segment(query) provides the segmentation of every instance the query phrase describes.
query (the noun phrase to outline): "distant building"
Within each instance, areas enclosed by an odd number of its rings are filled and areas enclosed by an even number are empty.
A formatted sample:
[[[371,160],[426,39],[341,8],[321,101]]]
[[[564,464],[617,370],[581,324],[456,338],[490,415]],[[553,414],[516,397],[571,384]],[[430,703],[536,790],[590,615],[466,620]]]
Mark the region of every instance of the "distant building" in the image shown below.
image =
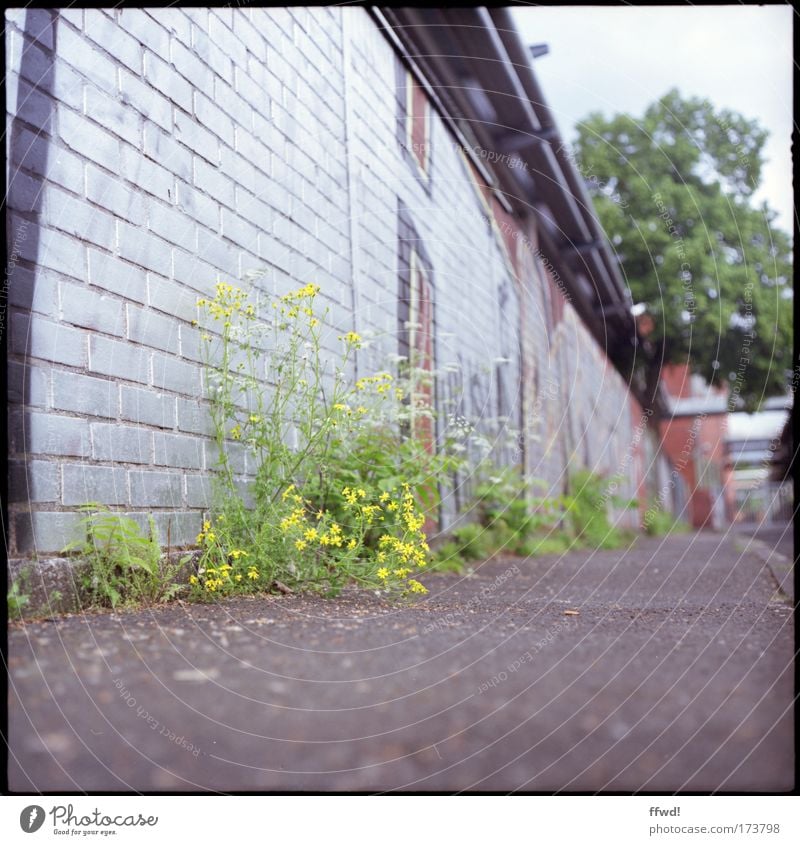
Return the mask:
[[[731,471],[727,461],[725,440],[728,415],[728,393],[724,387],[711,387],[699,376],[691,374],[688,365],[669,365],[662,369],[662,386],[667,396],[667,413],[660,425],[663,449],[684,481],[688,492],[687,510],[690,523],[696,528],[721,529],[727,524],[733,503],[733,489],[730,483]]]

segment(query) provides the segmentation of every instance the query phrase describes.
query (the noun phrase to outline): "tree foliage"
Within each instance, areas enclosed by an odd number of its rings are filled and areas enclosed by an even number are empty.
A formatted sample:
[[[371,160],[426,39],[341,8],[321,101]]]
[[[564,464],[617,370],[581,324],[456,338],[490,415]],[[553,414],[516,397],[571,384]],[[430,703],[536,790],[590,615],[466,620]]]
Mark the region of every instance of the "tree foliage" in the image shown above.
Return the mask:
[[[792,248],[789,236],[773,224],[777,215],[765,203],[757,207],[752,198],[760,183],[767,132],[755,122],[729,110],[716,110],[708,100],[683,97],[673,89],[647,109],[642,118],[620,113],[610,118],[593,112],[579,126],[575,154],[595,204],[598,217],[617,253],[635,301],[646,303],[656,323],[651,337],[657,344],[657,354],[665,362],[684,362],[715,385],[724,380],[747,408],[755,408],[764,397],[785,392],[792,363]]]

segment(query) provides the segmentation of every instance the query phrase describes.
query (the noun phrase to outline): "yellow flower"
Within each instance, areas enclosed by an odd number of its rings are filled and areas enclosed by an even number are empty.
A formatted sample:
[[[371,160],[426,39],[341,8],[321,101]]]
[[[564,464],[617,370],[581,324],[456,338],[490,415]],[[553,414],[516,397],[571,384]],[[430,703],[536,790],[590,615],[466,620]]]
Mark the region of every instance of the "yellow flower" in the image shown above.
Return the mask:
[[[347,547],[350,550],[354,550],[357,546],[357,541],[353,538],[348,542]]]
[[[245,557],[249,555],[246,551],[239,549],[235,549],[230,551],[230,555],[235,561],[241,557]]]
[[[230,432],[231,438],[237,441],[241,439],[241,429],[238,424],[232,428]]]
[[[380,568],[377,572],[378,577],[384,580],[388,578],[390,574],[389,570],[385,568]]]
[[[236,574],[235,576],[234,574],[234,579],[236,582],[240,582],[241,581],[243,576],[240,574]]]
[[[384,502],[388,501],[390,498],[390,494],[387,492],[383,492],[379,498],[379,501]]]
[[[398,504],[395,502],[390,502],[387,506],[387,510],[390,511],[396,511],[398,508]]]
[[[419,582],[411,578],[407,583],[412,593],[424,594],[428,593],[428,589],[423,585]]]
[[[344,340],[346,343],[354,346],[359,347],[362,342],[362,339],[360,335],[353,331],[350,331],[345,334],[339,337],[340,340]]]
[[[255,424],[261,421],[261,417],[259,415],[253,414],[249,416],[249,422]]]
[[[316,539],[318,535],[317,530],[313,528],[310,528],[305,531],[304,538],[308,541],[312,541]]]
[[[295,543],[295,547],[296,547],[298,551],[302,551],[306,549],[307,545],[306,541],[302,540],[303,539],[298,539]]]
[[[251,568],[247,573],[247,577],[251,579],[252,580],[256,580],[259,578],[259,574],[255,568]]]
[[[191,575],[189,579],[189,583],[194,585],[198,583],[198,579],[195,575]]]

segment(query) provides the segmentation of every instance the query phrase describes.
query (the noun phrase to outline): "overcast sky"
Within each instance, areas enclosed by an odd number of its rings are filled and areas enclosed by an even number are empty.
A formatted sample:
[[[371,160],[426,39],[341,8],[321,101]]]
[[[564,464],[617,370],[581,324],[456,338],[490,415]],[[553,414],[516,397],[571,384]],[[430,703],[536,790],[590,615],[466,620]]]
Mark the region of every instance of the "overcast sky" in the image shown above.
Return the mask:
[[[546,7],[516,8],[513,13],[525,43],[548,43],[551,53],[534,61],[536,72],[565,141],[573,141],[575,125],[591,111],[628,112],[640,117],[648,105],[676,85],[683,95],[709,98],[716,107],[727,107],[759,121],[771,133],[765,149],[766,164],[756,201],[766,200],[779,213],[778,226],[792,232],[791,136],[792,126],[792,9],[787,5],[774,6],[658,7]]]

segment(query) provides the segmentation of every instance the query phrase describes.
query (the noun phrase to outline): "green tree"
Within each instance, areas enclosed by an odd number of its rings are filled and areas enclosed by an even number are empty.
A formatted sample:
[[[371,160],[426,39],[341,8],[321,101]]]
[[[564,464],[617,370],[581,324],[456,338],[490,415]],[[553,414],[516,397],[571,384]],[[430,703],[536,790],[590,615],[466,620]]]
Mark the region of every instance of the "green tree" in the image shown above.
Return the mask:
[[[691,369],[717,385],[724,379],[749,410],[755,408],[763,398],[787,391],[787,372],[792,368],[792,247],[789,235],[774,226],[776,215],[765,203],[757,207],[752,198],[760,183],[766,132],[758,123],[728,110],[716,110],[708,100],[684,98],[674,89],[646,109],[644,116],[590,114],[579,126],[575,152],[579,167],[588,184],[600,221],[617,252],[635,301],[645,303],[656,324],[651,336],[657,361],[689,363]]]

